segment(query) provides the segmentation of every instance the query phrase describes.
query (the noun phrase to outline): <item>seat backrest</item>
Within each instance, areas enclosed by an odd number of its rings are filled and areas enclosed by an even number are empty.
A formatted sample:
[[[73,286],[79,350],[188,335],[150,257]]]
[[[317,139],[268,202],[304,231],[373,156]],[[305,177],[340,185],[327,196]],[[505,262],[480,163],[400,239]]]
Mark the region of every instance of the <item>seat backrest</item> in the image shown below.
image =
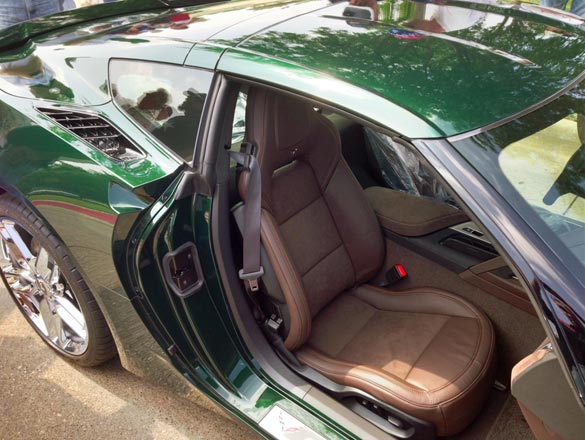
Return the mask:
[[[290,350],[300,347],[310,335],[311,319],[336,296],[348,288],[366,281],[381,267],[385,252],[381,230],[374,213],[367,201],[360,186],[342,157],[339,134],[331,122],[314,109],[311,105],[300,100],[261,89],[251,89],[247,101],[247,141],[256,145],[262,177],[262,241],[284,294],[289,309],[290,327],[285,343]],[[244,172],[238,186],[245,200],[247,176]]]

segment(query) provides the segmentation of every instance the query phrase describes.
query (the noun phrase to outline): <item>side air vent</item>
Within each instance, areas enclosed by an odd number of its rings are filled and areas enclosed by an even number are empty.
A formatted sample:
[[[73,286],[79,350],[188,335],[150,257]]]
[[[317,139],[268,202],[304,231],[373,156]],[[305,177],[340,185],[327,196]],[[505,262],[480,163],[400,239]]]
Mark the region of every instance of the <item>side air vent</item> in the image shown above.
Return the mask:
[[[111,159],[122,162],[127,162],[143,157],[143,153],[112,125],[102,118],[93,114],[61,110],[42,108],[37,108],[38,111],[47,116],[63,127],[89,143]]]

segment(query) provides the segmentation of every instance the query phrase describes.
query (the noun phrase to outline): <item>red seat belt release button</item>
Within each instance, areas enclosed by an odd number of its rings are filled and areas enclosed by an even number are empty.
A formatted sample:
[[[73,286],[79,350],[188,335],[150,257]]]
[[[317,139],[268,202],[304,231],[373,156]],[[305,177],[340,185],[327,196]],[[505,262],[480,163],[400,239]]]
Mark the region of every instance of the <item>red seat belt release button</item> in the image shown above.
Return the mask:
[[[395,264],[391,269],[387,271],[386,275],[386,279],[389,285],[393,284],[407,277],[408,275],[403,265],[401,264]]]

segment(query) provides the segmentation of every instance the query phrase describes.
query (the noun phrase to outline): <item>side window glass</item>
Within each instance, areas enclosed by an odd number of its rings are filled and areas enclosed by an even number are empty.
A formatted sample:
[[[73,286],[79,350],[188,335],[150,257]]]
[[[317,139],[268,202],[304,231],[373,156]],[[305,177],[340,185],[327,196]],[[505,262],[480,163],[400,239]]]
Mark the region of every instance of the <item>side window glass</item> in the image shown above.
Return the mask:
[[[403,191],[416,196],[429,198],[458,207],[447,191],[420,160],[418,156],[407,147],[393,140],[388,136],[366,127],[365,132],[366,145],[369,162],[373,164],[376,171],[378,181],[385,186],[394,190]]]
[[[233,148],[235,146],[239,147],[243,141],[245,136],[246,119],[246,111],[247,93],[243,90],[239,92],[234,115],[232,131],[232,148],[236,151],[238,150]]]
[[[211,85],[212,73],[196,69],[150,62],[119,60],[113,60],[110,64],[110,76],[113,99],[132,119],[187,162],[193,159],[195,142],[205,102]]]
[[[576,234],[567,236],[575,238],[579,235],[585,238],[585,115],[572,113],[545,128],[509,144],[499,154],[499,165],[503,173],[517,191],[532,207],[554,232],[560,235],[573,231],[580,231]],[[581,259],[585,259],[585,248],[583,248]]]

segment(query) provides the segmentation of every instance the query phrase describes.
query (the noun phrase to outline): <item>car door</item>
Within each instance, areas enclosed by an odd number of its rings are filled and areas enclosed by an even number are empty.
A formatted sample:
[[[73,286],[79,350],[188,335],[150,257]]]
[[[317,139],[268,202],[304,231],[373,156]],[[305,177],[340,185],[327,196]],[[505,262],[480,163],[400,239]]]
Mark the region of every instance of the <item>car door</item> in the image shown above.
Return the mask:
[[[231,350],[223,350],[229,337],[225,326],[214,324],[222,321],[211,299],[212,291],[219,288],[215,279],[206,280],[206,274],[215,272],[213,258],[209,251],[209,224],[211,198],[190,185],[197,173],[190,166],[193,160],[196,139],[203,132],[197,128],[204,117],[204,107],[209,103],[213,80],[213,72],[194,68],[141,61],[111,60],[110,65],[110,77],[115,102],[128,118],[148,132],[164,146],[186,163],[160,198],[144,214],[134,227],[124,259],[135,296],[134,303],[158,340],[173,358],[195,377],[197,368],[205,369],[210,382],[218,381],[220,386],[234,392],[233,386],[224,378],[238,361]]]

